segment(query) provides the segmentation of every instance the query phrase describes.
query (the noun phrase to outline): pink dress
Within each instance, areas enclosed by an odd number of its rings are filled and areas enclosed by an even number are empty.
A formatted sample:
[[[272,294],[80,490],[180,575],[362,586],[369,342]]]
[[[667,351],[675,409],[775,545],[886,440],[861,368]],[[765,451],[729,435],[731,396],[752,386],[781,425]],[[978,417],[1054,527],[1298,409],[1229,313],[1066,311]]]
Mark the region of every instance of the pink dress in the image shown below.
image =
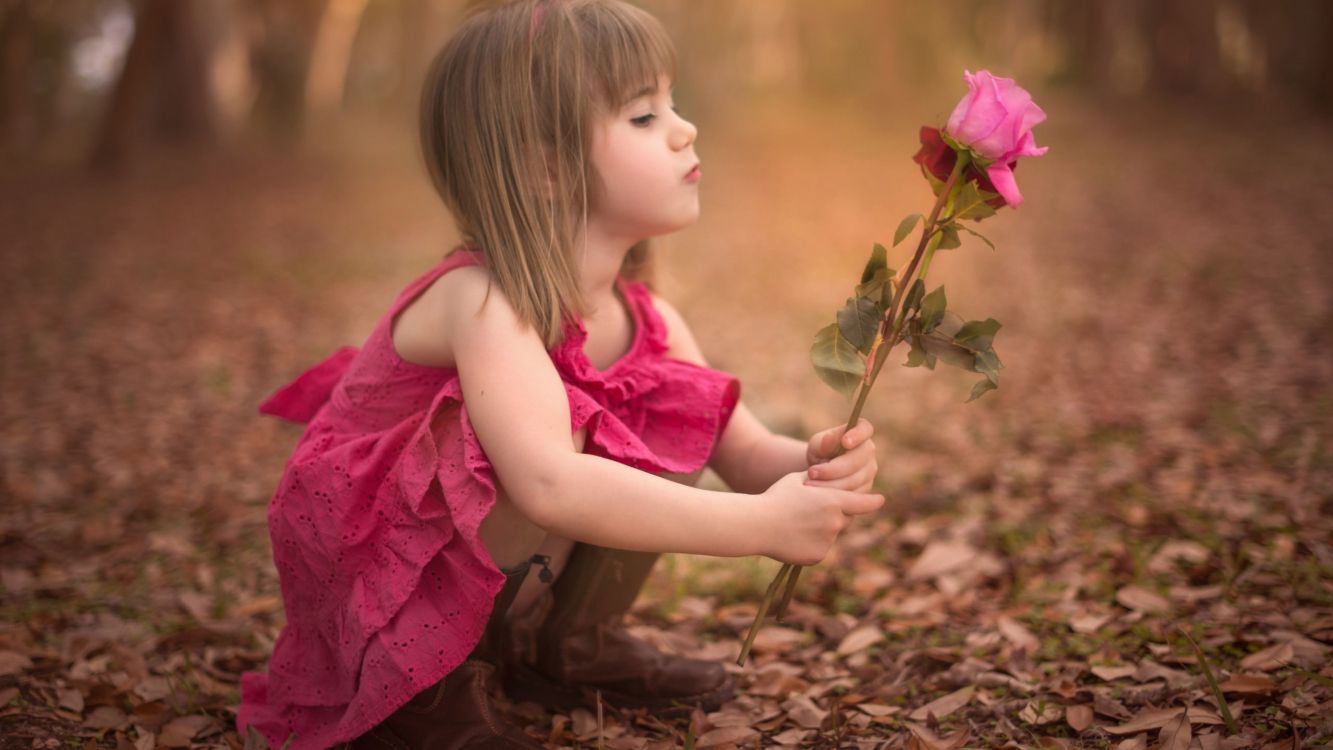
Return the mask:
[[[284,470],[267,515],[288,620],[276,643],[267,674],[245,674],[237,728],[255,727],[276,749],[294,732],[292,750],[326,747],[359,736],[459,665],[478,642],[503,579],[477,533],[496,498],[496,475],[470,424],[456,369],[417,365],[399,358],[390,341],[390,325],[397,313],[441,275],[461,265],[485,263],[479,249],[458,248],[400,293],[360,350],[345,346],[263,402],[259,411],[308,425]],[[564,341],[549,353],[568,395],[572,432],[587,426],[585,451],[652,473],[691,472],[704,466],[739,399],[739,383],[732,375],[665,356],[666,328],[643,284],[618,277],[616,283],[634,318],[634,342],[622,358],[600,372],[582,353],[587,334],[580,320],[567,318]]]

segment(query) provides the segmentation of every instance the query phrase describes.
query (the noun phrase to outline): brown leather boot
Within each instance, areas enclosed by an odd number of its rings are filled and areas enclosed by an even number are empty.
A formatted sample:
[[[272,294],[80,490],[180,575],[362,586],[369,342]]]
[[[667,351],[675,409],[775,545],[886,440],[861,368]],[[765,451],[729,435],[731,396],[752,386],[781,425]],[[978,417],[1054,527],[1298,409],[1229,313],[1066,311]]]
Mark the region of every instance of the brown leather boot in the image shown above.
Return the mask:
[[[349,744],[355,750],[541,750],[544,746],[498,715],[491,703],[490,693],[494,674],[501,661],[499,651],[502,642],[505,616],[534,560],[530,559],[511,568],[502,569],[506,576],[506,582],[496,598],[482,638],[467,659],[432,687],[418,694],[384,721]]]
[[[507,694],[518,700],[528,700],[563,710],[581,705],[593,707],[597,689],[605,702],[626,709],[644,708],[659,716],[684,715],[697,705],[713,711],[734,694],[734,681],[718,663],[669,655],[630,635],[620,624],[660,555],[576,543],[561,575],[528,613],[511,618],[507,668],[503,678]]]

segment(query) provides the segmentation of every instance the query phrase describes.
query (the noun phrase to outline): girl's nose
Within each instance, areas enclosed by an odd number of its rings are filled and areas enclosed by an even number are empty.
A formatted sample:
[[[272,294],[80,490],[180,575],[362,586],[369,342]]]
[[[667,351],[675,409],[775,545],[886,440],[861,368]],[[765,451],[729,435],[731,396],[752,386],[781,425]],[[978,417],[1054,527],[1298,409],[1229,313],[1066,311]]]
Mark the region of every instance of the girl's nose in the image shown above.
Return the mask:
[[[697,136],[697,127],[692,123],[682,117],[677,116],[678,123],[672,135],[672,145],[677,150],[685,148],[694,143]]]

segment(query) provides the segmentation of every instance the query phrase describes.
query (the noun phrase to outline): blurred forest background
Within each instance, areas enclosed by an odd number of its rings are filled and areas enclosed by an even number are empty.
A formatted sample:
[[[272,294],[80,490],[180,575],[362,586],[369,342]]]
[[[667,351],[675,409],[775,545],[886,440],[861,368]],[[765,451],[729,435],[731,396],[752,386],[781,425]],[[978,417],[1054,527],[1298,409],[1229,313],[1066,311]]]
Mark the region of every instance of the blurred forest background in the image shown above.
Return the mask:
[[[681,77],[699,114],[721,119],[759,97],[798,97],[807,104],[837,100],[863,114],[897,107],[906,97],[954,82],[961,65],[1002,64],[1006,74],[1034,85],[1060,86],[1104,97],[1166,96],[1252,104],[1280,97],[1326,113],[1333,103],[1333,24],[1321,0],[1187,0],[1102,2],[953,0],[921,6],[899,2],[760,0],[689,3],[680,0],[645,0],[645,5],[676,30],[684,64]],[[97,164],[122,164],[136,145],[166,142],[225,143],[248,138],[299,139],[334,121],[411,117],[424,65],[474,0],[62,0],[6,0],[0,18],[0,134],[9,155],[23,157],[46,145],[63,154],[82,151]]]
[[[554,748],[593,743],[600,732],[614,748],[677,747],[691,731],[701,747],[780,745],[815,747],[1311,747],[1333,740],[1333,459],[1333,301],[1333,4],[1320,0],[635,0],[664,21],[681,51],[676,104],[700,128],[703,216],[698,225],[657,242],[657,288],[682,310],[713,365],[740,375],[745,400],[772,429],[800,437],[845,420],[850,406],[813,376],[808,342],[844,302],[874,242],[887,242],[901,215],[929,208],[931,194],[912,161],[920,125],[940,126],[964,91],[964,68],[1016,78],[1050,114],[1035,136],[1051,152],[1016,171],[1027,202],[980,227],[996,242],[941,253],[930,273],[964,317],[1000,320],[1001,389],[964,406],[974,374],[888,367],[865,413],[876,423],[886,510],[848,532],[826,563],[806,571],[788,622],[764,629],[732,705],[677,725],[611,712],[600,731],[587,711],[562,716],[521,704],[512,710]],[[0,4],[0,627],[0,747],[240,747],[232,725],[240,672],[263,668],[283,618],[264,509],[300,428],[256,415],[258,401],[340,345],[362,341],[395,293],[455,244],[455,229],[432,192],[415,145],[415,107],[425,65],[473,3],[445,0],[3,0]],[[639,634],[664,648],[732,662],[775,562],[666,556],[629,619]]]

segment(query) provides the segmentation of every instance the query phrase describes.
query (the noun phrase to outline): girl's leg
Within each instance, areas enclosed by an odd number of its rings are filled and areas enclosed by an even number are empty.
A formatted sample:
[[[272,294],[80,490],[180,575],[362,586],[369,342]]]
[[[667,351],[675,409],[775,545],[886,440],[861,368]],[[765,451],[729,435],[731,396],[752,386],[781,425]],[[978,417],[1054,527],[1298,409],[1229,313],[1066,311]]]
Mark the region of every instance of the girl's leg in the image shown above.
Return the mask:
[[[510,621],[512,650],[505,682],[511,696],[566,709],[586,700],[590,690],[601,688],[610,702],[629,708],[647,708],[652,713],[665,715],[680,705],[701,705],[713,710],[734,693],[734,684],[720,664],[665,654],[628,634],[619,619],[630,609],[659,557],[658,553],[621,550],[560,540],[568,551],[559,561],[561,576],[549,586],[542,584],[529,613],[514,611]],[[701,471],[664,477],[688,485],[696,485]],[[548,535],[545,545],[554,545],[557,541]]]
[[[501,488],[497,488],[496,504],[480,525],[479,534],[497,567],[504,568],[518,564],[530,558],[534,553],[549,557],[550,580],[542,581],[543,567],[535,564],[521,587],[509,611],[513,617],[527,612],[543,591],[547,589],[563,569],[575,542],[571,540],[548,533],[528,520],[509,499]],[[572,434],[573,447],[581,453],[586,441],[586,428]]]
[[[535,565],[527,578],[523,583],[510,611],[512,617],[520,617],[529,611],[542,593],[548,590],[564,569],[575,544],[573,540],[547,532],[536,553],[550,558],[548,564],[552,577],[547,581],[541,581],[541,567]],[[696,484],[702,473],[702,469],[690,474],[662,474],[664,478],[692,486]],[[581,431],[577,434],[576,447],[581,450],[585,431]]]

